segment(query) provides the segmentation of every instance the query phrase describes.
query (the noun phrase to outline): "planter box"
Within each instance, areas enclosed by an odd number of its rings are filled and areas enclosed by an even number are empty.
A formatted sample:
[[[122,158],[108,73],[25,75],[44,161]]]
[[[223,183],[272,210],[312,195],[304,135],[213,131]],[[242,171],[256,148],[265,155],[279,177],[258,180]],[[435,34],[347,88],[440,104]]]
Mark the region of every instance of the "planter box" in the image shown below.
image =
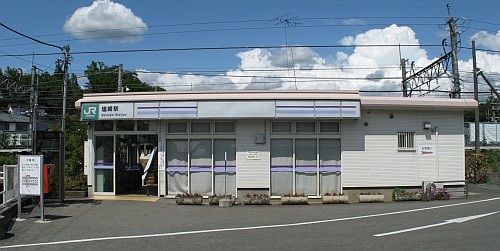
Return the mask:
[[[233,200],[230,198],[220,198],[219,201],[219,207],[232,207],[233,205]]]
[[[176,204],[179,205],[202,205],[203,203],[203,197],[193,196],[177,196],[175,197],[176,201]]]
[[[219,203],[221,199],[226,199],[226,197],[222,195],[213,195],[208,197],[208,201],[209,205],[220,205]],[[233,205],[235,204],[235,202],[236,198],[232,196],[230,198],[229,195],[227,199],[230,199]]]
[[[322,198],[322,203],[325,204],[337,204],[348,203],[348,195],[323,195]]]
[[[269,197],[259,196],[245,196],[244,198],[243,196],[242,203],[245,205],[269,205],[270,203],[270,199]]]
[[[282,196],[281,199],[282,206],[283,205],[307,205],[308,203],[308,197],[306,196],[302,196],[286,197]]]
[[[418,201],[422,200],[422,194],[420,193],[397,193],[393,195],[395,196],[394,197],[395,201]]]
[[[374,195],[359,195],[359,202],[362,203],[380,202],[384,202],[384,195],[380,194],[381,195],[378,194]]]

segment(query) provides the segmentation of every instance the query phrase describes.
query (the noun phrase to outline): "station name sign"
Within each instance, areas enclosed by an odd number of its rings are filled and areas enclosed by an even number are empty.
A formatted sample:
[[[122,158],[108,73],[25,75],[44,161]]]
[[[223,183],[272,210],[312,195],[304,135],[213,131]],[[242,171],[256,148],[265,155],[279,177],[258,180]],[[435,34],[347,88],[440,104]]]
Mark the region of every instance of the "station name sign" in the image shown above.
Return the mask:
[[[130,119],[134,118],[134,103],[112,103],[100,104],[90,103],[88,104],[82,104],[82,111],[81,115],[83,120],[109,120],[126,119]]]

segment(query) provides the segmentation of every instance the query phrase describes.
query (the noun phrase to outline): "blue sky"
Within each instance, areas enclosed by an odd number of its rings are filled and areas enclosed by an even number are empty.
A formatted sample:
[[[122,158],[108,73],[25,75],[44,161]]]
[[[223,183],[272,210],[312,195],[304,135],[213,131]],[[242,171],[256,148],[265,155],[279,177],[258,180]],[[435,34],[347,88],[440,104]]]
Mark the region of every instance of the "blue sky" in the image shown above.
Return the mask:
[[[71,73],[81,76],[92,60],[111,65],[123,64],[126,71],[138,71],[140,80],[172,90],[185,89],[271,89],[333,89],[400,90],[399,56],[414,61],[418,70],[442,55],[441,41],[448,37],[446,22],[447,11],[446,4],[450,2],[451,16],[457,18],[462,48],[459,53],[459,65],[464,91],[470,91],[471,54],[470,47],[472,36],[476,40],[477,48],[491,51],[478,54],[479,67],[495,82],[500,78],[500,59],[497,51],[500,50],[500,23],[499,18],[500,2],[496,1],[372,1],[261,1],[168,1],[160,0],[138,1],[127,0],[69,1],[64,0],[34,1],[18,1],[14,4],[3,4],[0,22],[20,32],[59,46],[70,45],[72,56]],[[27,70],[31,68],[32,58],[29,54],[57,53],[58,49],[37,44],[0,27],[0,68],[12,67]],[[34,61],[40,69],[51,71],[59,55],[35,55]],[[81,53],[126,50],[187,49],[150,52],[108,53]],[[450,89],[449,82],[444,79],[433,85],[444,91]],[[404,45],[400,47],[358,47],[362,45]],[[284,45],[305,46],[292,49],[271,47]],[[79,81],[83,86],[86,79],[81,77]],[[200,48],[219,48],[214,51]],[[409,44],[422,46],[404,47]]]

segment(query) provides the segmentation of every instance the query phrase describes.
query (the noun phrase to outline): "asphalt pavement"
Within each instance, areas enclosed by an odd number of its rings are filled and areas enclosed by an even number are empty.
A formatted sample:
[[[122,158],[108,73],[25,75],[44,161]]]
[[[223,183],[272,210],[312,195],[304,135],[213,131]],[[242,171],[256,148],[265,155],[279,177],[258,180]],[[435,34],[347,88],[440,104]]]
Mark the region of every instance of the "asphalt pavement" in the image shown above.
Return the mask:
[[[68,200],[63,204],[47,204],[45,210],[47,223],[40,223],[40,210],[37,205],[23,208],[22,221],[16,222],[6,238],[0,241],[0,249],[19,250],[211,250],[344,250],[424,250],[496,250],[500,244],[498,227],[500,223],[500,186],[494,184],[470,185],[471,194],[468,199],[453,199],[446,201],[415,202],[362,203],[339,205],[312,204],[308,205],[278,205],[258,206],[238,205],[228,208],[206,205],[198,206],[176,205],[174,200],[161,198],[154,202],[144,201],[102,200],[82,199]]]

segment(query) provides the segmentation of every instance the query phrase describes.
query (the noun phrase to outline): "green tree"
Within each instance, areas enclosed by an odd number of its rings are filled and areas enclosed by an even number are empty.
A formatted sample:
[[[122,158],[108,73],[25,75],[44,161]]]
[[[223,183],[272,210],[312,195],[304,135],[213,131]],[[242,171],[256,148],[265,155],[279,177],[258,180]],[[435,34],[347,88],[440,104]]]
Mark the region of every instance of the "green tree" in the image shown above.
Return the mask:
[[[86,93],[102,93],[117,92],[118,88],[118,78],[119,66],[108,66],[102,62],[98,62],[92,61],[92,63],[87,66],[87,70],[84,71],[85,75],[89,81],[87,85]],[[142,92],[164,90],[163,88],[154,87],[143,82],[138,78],[136,73],[134,72],[123,71],[122,76],[122,86],[128,88],[128,91],[135,92]]]

